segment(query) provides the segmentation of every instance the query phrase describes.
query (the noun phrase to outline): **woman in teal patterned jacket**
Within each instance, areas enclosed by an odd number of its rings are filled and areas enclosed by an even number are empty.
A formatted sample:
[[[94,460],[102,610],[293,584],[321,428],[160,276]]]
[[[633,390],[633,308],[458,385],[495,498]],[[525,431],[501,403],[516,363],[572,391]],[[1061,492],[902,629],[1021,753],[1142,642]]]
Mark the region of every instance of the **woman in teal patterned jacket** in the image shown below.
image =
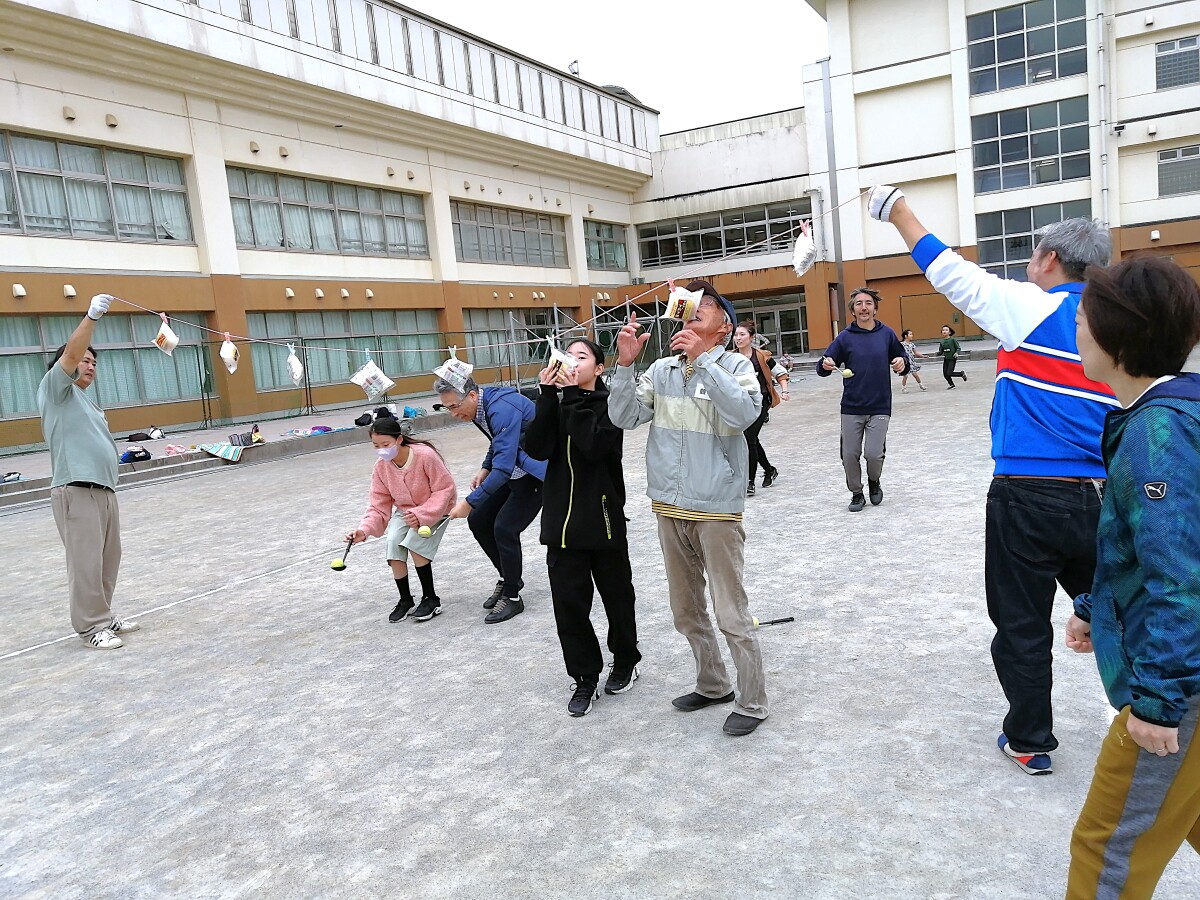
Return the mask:
[[[1200,740],[1195,739],[1200,707],[1200,375],[1180,372],[1200,337],[1200,291],[1190,276],[1171,261],[1145,258],[1128,260],[1108,270],[1090,270],[1077,317],[1078,346],[1087,377],[1110,385],[1123,407],[1107,414],[1102,447],[1108,478],[1098,531],[1097,565],[1092,592],[1078,597],[1067,627],[1067,645],[1080,653],[1093,650],[1109,701],[1119,711],[1103,743],[1089,794],[1073,833],[1067,898],[1150,897],[1168,861],[1185,839],[1200,851]]]

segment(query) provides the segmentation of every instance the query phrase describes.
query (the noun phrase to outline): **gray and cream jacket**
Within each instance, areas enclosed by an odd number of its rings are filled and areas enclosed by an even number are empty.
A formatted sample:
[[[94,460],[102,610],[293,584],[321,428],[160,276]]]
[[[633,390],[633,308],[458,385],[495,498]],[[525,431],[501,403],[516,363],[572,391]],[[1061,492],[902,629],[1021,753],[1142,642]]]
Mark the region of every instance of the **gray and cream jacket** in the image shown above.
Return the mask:
[[[697,358],[691,378],[684,381],[685,359],[676,355],[656,360],[635,380],[634,367],[617,367],[610,381],[609,418],[617,426],[628,431],[650,421],[651,425],[646,447],[647,495],[651,500],[685,510],[708,513],[740,514],[744,510],[748,468],[748,449],[742,432],[757,419],[761,406],[760,387],[750,359],[717,346]]]

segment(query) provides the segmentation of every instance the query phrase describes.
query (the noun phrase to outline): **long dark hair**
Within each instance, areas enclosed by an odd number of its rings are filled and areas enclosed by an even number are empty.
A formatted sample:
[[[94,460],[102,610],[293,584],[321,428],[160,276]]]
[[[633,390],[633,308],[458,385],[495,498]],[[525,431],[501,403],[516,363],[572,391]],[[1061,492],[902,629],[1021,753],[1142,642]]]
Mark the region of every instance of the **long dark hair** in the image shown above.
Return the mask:
[[[429,447],[445,462],[436,445],[429,441],[412,437],[408,432],[412,426],[406,427],[402,420],[392,417],[383,417],[375,420],[369,429],[369,436],[379,435],[396,438],[404,445],[410,445],[417,444]]]

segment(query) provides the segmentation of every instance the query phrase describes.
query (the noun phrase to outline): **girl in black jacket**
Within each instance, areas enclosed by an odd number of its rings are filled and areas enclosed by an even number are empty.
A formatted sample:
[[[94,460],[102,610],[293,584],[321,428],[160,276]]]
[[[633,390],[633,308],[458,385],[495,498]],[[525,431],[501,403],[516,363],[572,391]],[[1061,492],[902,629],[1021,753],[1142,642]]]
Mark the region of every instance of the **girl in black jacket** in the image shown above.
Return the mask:
[[[531,458],[548,460],[543,492],[541,540],[548,548],[549,577],[556,621],[567,672],[575,681],[567,712],[574,717],[585,715],[598,695],[597,687],[604,660],[590,618],[594,584],[600,595],[609,623],[608,646],[614,658],[604,693],[625,693],[637,678],[638,651],[634,607],[635,598],[627,544],[622,453],[623,432],[608,419],[608,389],[599,377],[603,370],[603,350],[590,340],[578,339],[569,343],[566,353],[577,361],[575,368],[549,366],[540,373],[541,390],[534,419],[525,435],[525,450]]]

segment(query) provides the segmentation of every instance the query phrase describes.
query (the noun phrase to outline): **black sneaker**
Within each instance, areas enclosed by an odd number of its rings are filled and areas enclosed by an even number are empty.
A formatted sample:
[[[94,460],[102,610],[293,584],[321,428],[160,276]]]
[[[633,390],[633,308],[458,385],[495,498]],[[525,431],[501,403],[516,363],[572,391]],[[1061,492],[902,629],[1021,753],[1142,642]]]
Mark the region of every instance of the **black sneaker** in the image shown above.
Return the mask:
[[[524,611],[523,601],[519,597],[513,598],[502,597],[484,620],[486,624],[496,624],[510,619]]]
[[[762,484],[764,488],[770,487],[778,479],[779,475],[777,468],[772,467],[764,476]]]
[[[869,498],[872,505],[877,506],[883,502],[884,496],[882,488],[879,481],[872,481],[868,480],[868,488]]]
[[[568,712],[573,717],[581,717],[587,714],[591,709],[593,700],[600,699],[597,690],[597,681],[593,679],[580,678],[573,685],[573,694],[568,704]]]
[[[419,622],[428,620],[441,613],[440,599],[435,596],[431,597],[423,597],[420,603],[413,612],[413,618]]]
[[[967,374],[964,372],[960,373],[959,373],[963,381],[966,382],[967,380]]]
[[[504,582],[501,578],[497,583],[492,593],[488,599],[484,601],[483,608],[490,610],[494,608],[501,597],[504,585]]]
[[[749,496],[755,496],[756,490],[756,484],[751,480],[748,484],[746,495]]]
[[[865,498],[862,492],[858,492],[853,494],[848,507],[849,511],[854,512],[858,512],[863,510],[865,506]]]
[[[393,623],[398,622],[407,617],[414,606],[414,602],[410,599],[402,599],[396,605],[389,616],[389,621]]]
[[[614,663],[610,667],[610,671],[604,687],[604,693],[614,695],[626,692],[632,687],[632,683],[638,679],[639,675],[636,665],[618,665]]]

